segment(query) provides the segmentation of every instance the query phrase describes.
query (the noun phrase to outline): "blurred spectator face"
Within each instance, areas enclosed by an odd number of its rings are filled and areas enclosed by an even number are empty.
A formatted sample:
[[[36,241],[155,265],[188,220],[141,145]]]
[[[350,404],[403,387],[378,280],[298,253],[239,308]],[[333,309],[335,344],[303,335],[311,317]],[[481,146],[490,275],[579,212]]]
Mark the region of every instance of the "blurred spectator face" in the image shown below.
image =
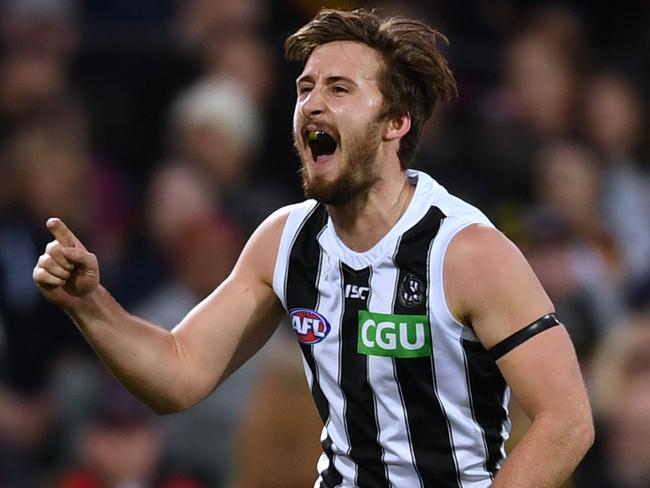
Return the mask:
[[[65,82],[65,75],[69,58],[77,43],[77,26],[75,22],[76,4],[75,0],[4,0],[0,5],[0,37],[3,44],[4,56],[0,64],[0,110],[10,116],[17,116],[35,109],[49,98],[61,92]]]
[[[505,73],[506,81],[517,103],[521,118],[535,130],[543,134],[552,134],[564,131],[571,120],[571,114],[575,93],[575,80],[574,75],[557,46],[542,37],[529,34],[516,39],[506,51],[506,60]]]
[[[26,49],[37,52],[48,53],[65,61],[76,46],[78,25],[76,21],[77,7],[77,0],[3,0],[0,4],[0,35],[4,44],[10,48]]]
[[[96,391],[89,421],[83,429],[80,448],[81,464],[101,480],[101,486],[111,487],[128,486],[149,486],[160,458],[161,434],[155,416],[151,410],[130,394],[111,376],[103,369],[95,381]]]
[[[644,104],[629,82],[620,76],[613,74],[603,74],[592,79],[587,88],[584,104],[585,108],[585,122],[587,135],[595,145],[603,150],[609,155],[617,157],[631,157],[639,144],[642,133],[643,108]]]
[[[596,164],[589,152],[579,146],[565,143],[559,143],[547,147],[542,150],[539,156],[537,171],[538,198],[542,204],[558,215],[562,215],[569,223],[573,227],[579,228],[590,222],[594,218],[598,203],[599,191],[599,172]]]
[[[78,223],[84,219],[80,216],[87,211],[86,199],[89,180],[88,155],[82,141],[76,136],[74,127],[68,132],[65,127],[42,127],[28,129],[26,133],[19,134],[13,146],[12,159],[15,165],[21,190],[19,194],[25,207],[29,209],[32,216],[40,220],[51,215],[58,215],[74,223]]]
[[[603,422],[604,430],[606,467],[616,482],[614,486],[624,488],[644,488],[650,485],[650,450],[648,444],[650,437],[650,349],[650,314],[642,312],[612,329],[599,346],[587,379],[590,389],[591,402],[597,416]]]
[[[56,416],[56,406],[45,392],[31,395],[15,395],[4,390],[0,389],[0,436],[25,452],[30,452],[34,453],[41,449],[51,432]]]
[[[205,62],[208,72],[226,74],[239,82],[250,93],[257,102],[262,104],[268,100],[273,83],[273,61],[267,45],[260,37],[250,33],[226,35],[212,35],[205,44]]]
[[[243,247],[243,237],[240,230],[226,218],[219,216],[214,204],[214,196],[203,178],[192,167],[176,165],[166,167],[158,172],[153,178],[148,205],[149,221],[152,233],[168,256],[178,278],[198,296],[204,297],[223,281],[231,271]]]
[[[237,185],[247,170],[250,158],[260,144],[261,116],[251,94],[242,85],[231,79],[217,78],[204,80],[191,87],[179,97],[175,104],[173,112],[173,126],[181,158],[201,169],[215,187],[226,192],[233,186]]]
[[[229,31],[238,30],[253,30],[261,24],[265,16],[265,3],[260,0],[188,0],[180,3],[181,7],[177,15],[178,28],[182,43],[190,49],[202,49],[210,37]]]
[[[178,230],[184,228],[191,222],[208,219],[213,211],[213,204],[215,197],[199,174],[191,168],[179,164],[164,167],[154,174],[152,179],[147,206],[150,230],[157,240],[166,248],[177,234]]]
[[[33,112],[39,108],[50,99],[61,93],[65,84],[65,73],[58,59],[47,54],[28,52],[13,52],[6,55],[0,65],[0,111],[12,118]]]
[[[159,458],[161,443],[159,431],[153,424],[147,422],[122,425],[111,425],[100,423],[95,423],[89,427],[84,440],[83,451],[85,455],[87,464],[98,476],[106,486],[132,486],[127,483],[134,483],[134,486],[146,486],[153,475]]]
[[[202,222],[198,221],[178,232],[176,251],[172,257],[172,261],[180,279],[199,297],[205,297],[227,278],[235,264],[243,246],[243,237],[241,231],[226,219],[217,217],[210,221]]]
[[[198,124],[189,124],[183,128],[180,135],[181,139],[182,154],[199,168],[206,171],[207,175],[214,181],[219,188],[226,188],[236,183],[237,177],[245,166],[245,150],[229,137],[227,133],[214,125]]]
[[[570,267],[570,255],[568,246],[562,241],[535,243],[526,250],[526,256],[545,289],[553,300],[560,300],[574,295],[578,287],[578,285],[573,274],[567,271]]]
[[[641,488],[650,486],[650,451],[648,444],[650,437],[650,370],[642,374],[638,374],[628,382],[621,392],[621,396],[611,424],[610,454],[612,461],[612,469],[617,479],[621,480],[621,486],[628,488]]]

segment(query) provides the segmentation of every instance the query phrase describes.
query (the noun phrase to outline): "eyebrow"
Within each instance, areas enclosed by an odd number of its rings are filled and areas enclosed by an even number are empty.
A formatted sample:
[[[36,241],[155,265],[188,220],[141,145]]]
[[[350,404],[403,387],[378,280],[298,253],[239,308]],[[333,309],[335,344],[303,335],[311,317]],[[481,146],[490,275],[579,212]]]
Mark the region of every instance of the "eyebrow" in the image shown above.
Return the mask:
[[[330,85],[341,81],[352,84],[352,85],[357,86],[357,83],[350,78],[340,75],[333,75],[326,78],[325,82]],[[296,81],[296,86],[303,82],[313,82],[313,78],[311,75],[307,74],[299,77]]]

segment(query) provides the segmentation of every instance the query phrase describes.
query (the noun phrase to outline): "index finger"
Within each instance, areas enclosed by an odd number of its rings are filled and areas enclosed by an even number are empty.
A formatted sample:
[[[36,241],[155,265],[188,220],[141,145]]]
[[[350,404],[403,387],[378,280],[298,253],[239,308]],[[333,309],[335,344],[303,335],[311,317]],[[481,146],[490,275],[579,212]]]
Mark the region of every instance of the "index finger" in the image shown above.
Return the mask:
[[[78,247],[85,249],[82,243],[66,225],[63,221],[58,218],[51,218],[47,220],[46,225],[48,229],[60,244],[67,247]]]

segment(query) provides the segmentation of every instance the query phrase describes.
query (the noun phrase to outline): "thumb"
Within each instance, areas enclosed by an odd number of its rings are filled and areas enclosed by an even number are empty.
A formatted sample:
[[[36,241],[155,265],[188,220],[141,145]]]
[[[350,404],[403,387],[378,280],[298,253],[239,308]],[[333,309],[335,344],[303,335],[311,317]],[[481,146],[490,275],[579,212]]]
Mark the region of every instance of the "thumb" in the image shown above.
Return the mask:
[[[55,217],[47,220],[46,225],[48,229],[60,244],[66,247],[78,247],[85,250],[86,248],[76,236],[72,232],[61,219]]]

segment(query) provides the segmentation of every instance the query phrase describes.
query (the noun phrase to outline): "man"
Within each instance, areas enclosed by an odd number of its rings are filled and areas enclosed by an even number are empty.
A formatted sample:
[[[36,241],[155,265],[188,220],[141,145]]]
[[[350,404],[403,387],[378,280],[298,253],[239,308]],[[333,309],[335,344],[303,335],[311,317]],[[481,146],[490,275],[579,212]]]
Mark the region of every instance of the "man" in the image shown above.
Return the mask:
[[[570,339],[553,314],[553,307],[521,253],[476,209],[452,196],[427,175],[404,169],[414,152],[421,128],[437,101],[448,97],[455,89],[453,78],[435,44],[440,35],[420,22],[396,18],[381,20],[371,12],[324,10],[287,40],[287,57],[305,62],[297,83],[294,129],[295,146],[301,159],[305,194],[314,199],[275,212],[252,235],[230,277],[199,305],[170,333],[126,313],[100,285],[97,260],[58,218],[46,222],[54,237],[34,269],[34,279],[46,297],[66,310],[106,364],[128,389],[160,413],[180,411],[198,402],[261,347],[274,330],[282,314],[288,312],[303,353],[306,374],[324,426],[316,486],[405,487],[555,487],[569,475],[593,441],[593,430],[589,405]],[[533,423],[506,461],[503,446],[508,434],[507,405],[510,389]]]

